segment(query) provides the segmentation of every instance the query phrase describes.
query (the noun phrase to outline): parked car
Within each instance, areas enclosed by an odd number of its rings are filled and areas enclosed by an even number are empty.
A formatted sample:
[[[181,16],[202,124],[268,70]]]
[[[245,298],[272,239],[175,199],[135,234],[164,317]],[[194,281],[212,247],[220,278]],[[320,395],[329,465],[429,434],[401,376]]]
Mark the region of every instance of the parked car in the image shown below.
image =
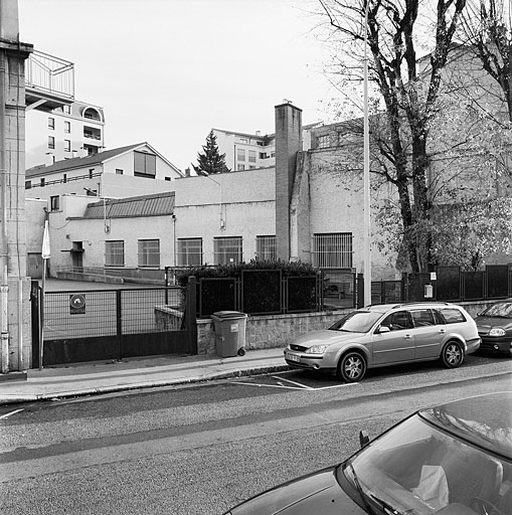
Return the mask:
[[[361,433],[360,437],[362,448],[340,465],[327,468],[285,483],[252,498],[231,509],[226,515],[412,515],[510,515],[512,511],[512,391],[469,398],[418,411],[393,427],[371,442]]]
[[[480,345],[480,339],[475,321],[462,307],[453,304],[428,302],[430,303],[410,303],[379,305],[371,306],[351,312],[327,329],[303,335],[294,340],[284,351],[286,363],[291,367],[337,373],[341,380],[348,382],[357,382],[364,378],[367,369],[399,364],[440,359],[443,365],[448,368],[459,367],[463,362],[465,355],[477,351]]]
[[[493,304],[477,315],[475,319],[481,339],[481,350],[489,351],[496,353],[505,354],[512,357],[512,299],[508,299]]]

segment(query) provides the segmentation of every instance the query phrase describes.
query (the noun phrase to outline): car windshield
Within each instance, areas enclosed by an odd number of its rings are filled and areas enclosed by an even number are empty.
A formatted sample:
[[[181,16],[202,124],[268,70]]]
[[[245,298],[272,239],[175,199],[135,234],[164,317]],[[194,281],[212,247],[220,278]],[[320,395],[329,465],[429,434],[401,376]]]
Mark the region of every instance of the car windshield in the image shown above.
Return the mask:
[[[338,468],[338,481],[343,485],[341,474],[360,492],[353,500],[359,501],[362,494],[371,513],[426,515],[442,510],[442,514],[482,514],[482,505],[498,506],[503,515],[509,514],[507,509],[501,510],[501,503],[506,502],[504,494],[512,471],[512,463],[487,454],[442,432],[415,415],[376,440]]]
[[[500,303],[492,305],[483,312],[482,315],[485,316],[497,317],[512,318],[512,302],[510,303]]]
[[[348,314],[330,327],[328,328],[332,330],[349,332],[364,333],[368,332],[375,323],[383,314],[378,312],[356,311]]]

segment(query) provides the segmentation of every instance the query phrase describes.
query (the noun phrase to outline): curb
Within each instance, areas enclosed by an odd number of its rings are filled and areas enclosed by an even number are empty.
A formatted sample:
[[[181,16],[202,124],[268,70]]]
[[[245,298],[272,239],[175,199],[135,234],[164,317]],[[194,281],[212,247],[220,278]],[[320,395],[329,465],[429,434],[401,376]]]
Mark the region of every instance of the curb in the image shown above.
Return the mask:
[[[177,386],[226,379],[237,377],[244,377],[254,375],[285,371],[289,370],[288,365],[266,365],[261,367],[256,367],[249,369],[239,369],[226,372],[213,373],[184,379],[172,379],[141,383],[106,386],[98,388],[84,388],[80,390],[75,390],[67,392],[39,394],[33,395],[20,395],[16,397],[6,398],[0,398],[0,406],[12,404],[18,404],[27,402],[48,401],[56,401],[61,399],[82,397],[126,391],[130,391],[153,388],[168,386]]]

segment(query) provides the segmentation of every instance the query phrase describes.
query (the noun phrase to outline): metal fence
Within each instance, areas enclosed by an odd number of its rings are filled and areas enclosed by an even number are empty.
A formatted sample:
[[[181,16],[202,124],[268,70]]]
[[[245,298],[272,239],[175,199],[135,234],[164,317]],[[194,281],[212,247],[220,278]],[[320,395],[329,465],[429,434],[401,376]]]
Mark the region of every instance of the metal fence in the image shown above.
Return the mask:
[[[321,310],[321,276],[284,276],[281,270],[243,270],[240,278],[201,278],[198,282],[198,306],[197,313],[200,318],[205,318],[218,311],[230,310],[239,311],[252,315],[293,313],[317,311]]]
[[[177,287],[169,288],[154,288],[111,290],[96,290],[79,293],[75,291],[64,291],[46,292],[44,302],[44,337],[51,340],[101,336],[110,336],[157,332],[161,331],[155,312],[158,307],[173,308],[178,312],[183,312],[184,302],[183,288]],[[179,330],[180,319],[176,317],[175,328],[168,328]]]

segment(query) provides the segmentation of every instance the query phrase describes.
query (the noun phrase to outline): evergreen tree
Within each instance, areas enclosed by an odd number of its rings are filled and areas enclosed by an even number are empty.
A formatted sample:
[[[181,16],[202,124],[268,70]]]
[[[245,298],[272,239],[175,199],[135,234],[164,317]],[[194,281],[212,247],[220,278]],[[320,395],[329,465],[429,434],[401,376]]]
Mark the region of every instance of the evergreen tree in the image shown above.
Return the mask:
[[[225,154],[220,154],[217,144],[216,138],[212,129],[206,139],[206,144],[202,146],[203,153],[198,153],[198,165],[193,165],[195,170],[198,175],[211,174],[224,173],[230,171],[225,162]]]

